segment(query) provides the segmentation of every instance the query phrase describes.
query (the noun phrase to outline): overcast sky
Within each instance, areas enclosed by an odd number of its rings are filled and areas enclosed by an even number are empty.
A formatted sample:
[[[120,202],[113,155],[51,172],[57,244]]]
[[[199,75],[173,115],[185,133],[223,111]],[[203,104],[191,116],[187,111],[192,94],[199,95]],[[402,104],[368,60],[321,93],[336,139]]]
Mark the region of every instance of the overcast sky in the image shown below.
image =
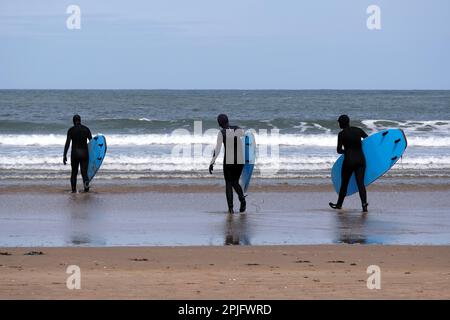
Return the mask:
[[[113,89],[402,89],[450,89],[450,0],[445,0],[204,0],[131,0],[123,1],[101,0],[28,0],[0,0],[0,88]],[[66,9],[71,3],[81,7],[81,30],[68,30],[66,26]],[[381,30],[370,30],[366,27],[367,7],[376,3],[381,9]]]

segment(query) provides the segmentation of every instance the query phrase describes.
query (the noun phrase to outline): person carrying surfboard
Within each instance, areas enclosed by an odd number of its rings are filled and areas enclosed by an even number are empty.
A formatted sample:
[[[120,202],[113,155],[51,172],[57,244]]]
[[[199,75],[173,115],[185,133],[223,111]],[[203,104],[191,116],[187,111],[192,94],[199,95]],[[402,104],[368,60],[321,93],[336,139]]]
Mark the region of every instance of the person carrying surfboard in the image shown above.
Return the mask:
[[[242,143],[241,139],[244,135],[244,130],[236,126],[230,126],[228,118],[226,114],[220,114],[217,119],[220,129],[217,136],[217,141],[209,168],[209,173],[212,174],[214,165],[223,144],[225,149],[223,165],[223,170],[226,187],[226,197],[228,205],[228,212],[232,214],[234,213],[233,204],[233,188],[238,195],[240,203],[240,213],[245,212],[246,208],[246,200],[242,188],[239,183],[239,180],[244,167],[244,161],[242,151]]]
[[[80,167],[84,185],[84,191],[89,192],[88,169],[89,156],[88,149],[88,142],[93,138],[89,128],[81,124],[81,117],[78,115],[73,115],[73,122],[74,126],[69,129],[67,133],[67,137],[64,149],[63,164],[67,165],[67,153],[71,142],[72,142],[71,159],[71,184],[72,194],[77,192],[76,186],[78,171],[78,167]]]
[[[344,154],[344,159],[342,167],[341,178],[342,182],[340,188],[338,200],[336,204],[330,202],[329,204],[332,209],[341,209],[346,195],[351,176],[354,172],[362,205],[363,212],[368,212],[367,206],[368,208],[366,189],[364,183],[364,178],[366,167],[366,162],[362,147],[362,139],[365,139],[368,135],[360,128],[350,126],[350,118],[346,115],[341,115],[338,120],[339,125],[342,130],[338,135],[337,153]]]

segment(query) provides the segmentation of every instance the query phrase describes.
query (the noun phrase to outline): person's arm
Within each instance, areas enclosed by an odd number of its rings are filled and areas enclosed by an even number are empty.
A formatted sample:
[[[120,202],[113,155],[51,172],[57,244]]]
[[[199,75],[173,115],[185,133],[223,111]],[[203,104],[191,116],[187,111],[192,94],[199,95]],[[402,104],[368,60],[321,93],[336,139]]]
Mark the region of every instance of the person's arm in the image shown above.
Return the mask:
[[[362,139],[364,139],[368,137],[367,133],[362,129],[360,127],[361,135]]]
[[[217,137],[216,145],[214,150],[212,159],[210,163],[209,170],[210,174],[212,174],[214,164],[216,160],[220,153],[223,141],[223,136],[221,131],[219,131]]]
[[[88,132],[88,139],[89,141],[92,140],[92,136],[91,132],[89,128],[87,128]]]
[[[67,161],[67,153],[70,145],[71,139],[71,130],[69,129],[67,133],[66,143],[65,144],[63,158],[63,164],[66,165]]]
[[[343,147],[342,135],[340,132],[338,136],[337,153],[340,154],[344,154],[345,152],[344,148]]]

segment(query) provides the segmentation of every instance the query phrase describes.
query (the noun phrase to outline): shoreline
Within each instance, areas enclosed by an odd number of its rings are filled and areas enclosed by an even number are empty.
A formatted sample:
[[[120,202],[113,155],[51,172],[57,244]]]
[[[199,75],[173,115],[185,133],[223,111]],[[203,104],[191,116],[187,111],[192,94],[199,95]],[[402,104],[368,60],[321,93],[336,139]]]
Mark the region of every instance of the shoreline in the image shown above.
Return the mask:
[[[0,299],[450,299],[450,246],[398,246],[322,245],[308,246],[292,245],[294,246],[159,247],[51,248],[0,248],[0,269],[2,273],[0,280]],[[81,290],[69,290],[66,286],[68,265],[78,265],[81,271]],[[367,269],[368,265],[379,265],[381,272],[381,290],[371,290],[367,289]],[[32,251],[43,254],[28,255]]]
[[[131,184],[122,182],[117,184],[109,183],[97,183],[91,186],[91,193],[113,193],[143,193],[150,192],[173,193],[214,193],[223,192],[225,187],[223,182],[211,184],[205,184],[197,183],[193,184],[185,183],[163,184],[141,183]],[[331,183],[309,184],[292,184],[280,182],[280,183],[255,184],[250,187],[249,193],[274,192],[335,192]],[[16,184],[0,185],[0,194],[21,193],[42,193],[46,194],[50,193],[61,194],[70,192],[70,183],[54,183],[38,183],[34,184]],[[415,192],[450,191],[450,183],[439,183],[435,184],[431,183],[414,184],[408,183],[399,183],[397,184],[373,184],[367,187],[368,192]],[[77,186],[81,190],[81,182]]]

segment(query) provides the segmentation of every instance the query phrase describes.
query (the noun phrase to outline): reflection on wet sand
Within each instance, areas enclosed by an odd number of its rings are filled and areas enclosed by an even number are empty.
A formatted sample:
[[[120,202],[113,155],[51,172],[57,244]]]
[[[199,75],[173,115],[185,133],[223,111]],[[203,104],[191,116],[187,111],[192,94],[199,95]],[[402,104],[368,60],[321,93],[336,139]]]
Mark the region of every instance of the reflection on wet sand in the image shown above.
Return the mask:
[[[151,192],[131,194],[94,193],[90,194],[70,194],[20,193],[0,194],[0,246],[107,246],[237,245],[361,243],[370,244],[449,244],[450,235],[450,216],[448,212],[448,192],[435,192],[425,193],[409,192],[389,193],[371,192],[372,208],[367,216],[362,216],[358,209],[350,209],[359,207],[358,198],[349,198],[347,209],[340,214],[325,207],[323,199],[331,195],[318,192],[302,193],[260,193],[253,195],[254,202],[264,198],[264,205],[260,210],[250,205],[246,215],[237,214],[230,216],[223,212],[217,212],[218,203],[223,203],[223,193],[159,193]]]
[[[101,213],[98,207],[98,200],[96,200],[94,195],[87,193],[81,193],[77,194],[72,194],[68,197],[67,206],[69,213],[67,221],[67,233],[66,235],[70,244],[78,246],[93,245],[101,245],[103,241],[99,240],[99,235],[101,232],[100,223],[98,223]]]
[[[365,244],[369,243],[366,233],[367,221],[367,214],[340,213],[336,214],[336,220],[337,242],[341,243],[354,244]]]
[[[226,218],[225,231],[225,245],[251,245],[250,238],[247,214],[228,214]]]

